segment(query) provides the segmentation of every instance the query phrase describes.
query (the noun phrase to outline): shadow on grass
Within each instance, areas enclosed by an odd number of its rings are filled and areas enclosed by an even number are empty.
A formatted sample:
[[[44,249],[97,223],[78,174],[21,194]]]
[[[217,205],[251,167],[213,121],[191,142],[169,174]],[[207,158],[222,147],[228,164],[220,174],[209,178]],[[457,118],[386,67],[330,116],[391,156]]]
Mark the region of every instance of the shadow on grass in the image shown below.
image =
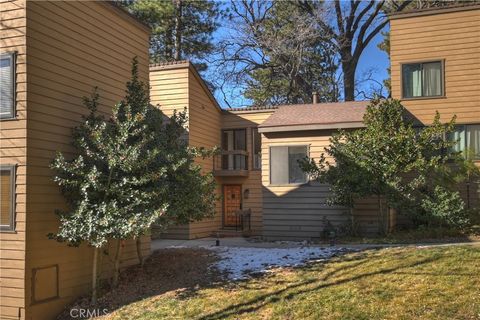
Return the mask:
[[[319,279],[310,279],[267,294],[262,295],[243,303],[232,305],[219,311],[197,318],[200,320],[208,320],[223,319],[233,315],[240,315],[246,313],[254,312],[265,306],[266,304],[281,300],[289,300],[297,295],[319,290],[339,285],[377,275],[392,273],[402,269],[414,267],[430,263],[439,259],[439,257],[433,257],[431,258],[426,258],[412,263],[400,265],[394,267],[381,269],[376,271],[361,274],[351,277],[328,283],[323,283],[323,280]],[[312,285],[318,283],[316,286],[303,289],[301,287]],[[347,266],[344,270],[356,267],[354,266]],[[366,262],[356,262],[358,266]],[[336,271],[335,269],[327,278],[333,275]]]

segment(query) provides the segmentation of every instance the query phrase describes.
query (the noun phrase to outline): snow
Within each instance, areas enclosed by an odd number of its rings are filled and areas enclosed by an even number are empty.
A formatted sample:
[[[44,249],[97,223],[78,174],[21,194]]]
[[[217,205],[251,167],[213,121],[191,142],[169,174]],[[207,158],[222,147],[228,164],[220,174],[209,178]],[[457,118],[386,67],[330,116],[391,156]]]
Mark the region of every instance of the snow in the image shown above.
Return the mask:
[[[312,247],[268,248],[242,247],[222,247],[203,247],[215,252],[219,258],[215,265],[219,271],[226,274],[229,279],[234,280],[240,280],[248,278],[253,274],[264,273],[268,272],[272,269],[280,267],[294,267],[304,265],[310,261],[319,261],[328,259],[335,255],[347,251],[343,248],[330,248]]]

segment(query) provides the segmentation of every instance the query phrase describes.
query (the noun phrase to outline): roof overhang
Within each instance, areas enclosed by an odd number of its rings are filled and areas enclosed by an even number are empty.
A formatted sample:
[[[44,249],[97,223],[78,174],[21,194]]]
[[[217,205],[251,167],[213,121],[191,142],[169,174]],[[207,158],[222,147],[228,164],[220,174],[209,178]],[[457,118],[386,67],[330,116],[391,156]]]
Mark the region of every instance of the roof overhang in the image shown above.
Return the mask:
[[[326,130],[333,129],[344,129],[357,128],[361,128],[365,127],[364,122],[340,122],[338,123],[312,124],[300,125],[269,126],[271,127],[265,126],[266,127],[259,126],[258,132],[262,133],[284,132],[303,131]]]

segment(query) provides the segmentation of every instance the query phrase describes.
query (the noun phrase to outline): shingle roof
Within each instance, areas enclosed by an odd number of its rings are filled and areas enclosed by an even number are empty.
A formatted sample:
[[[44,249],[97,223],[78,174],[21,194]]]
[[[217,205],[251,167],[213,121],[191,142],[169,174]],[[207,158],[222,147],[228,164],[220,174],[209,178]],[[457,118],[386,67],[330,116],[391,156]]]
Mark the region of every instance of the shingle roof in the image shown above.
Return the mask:
[[[354,102],[326,103],[293,105],[287,105],[279,106],[277,110],[258,127],[264,132],[276,131],[290,131],[334,128],[351,127],[362,127],[363,118],[369,101],[356,101]],[[284,128],[280,130],[279,127]]]
[[[224,109],[224,111],[231,112],[240,112],[245,111],[243,112],[254,111],[273,110],[279,109],[278,108],[278,106],[250,106],[248,107],[237,107]]]

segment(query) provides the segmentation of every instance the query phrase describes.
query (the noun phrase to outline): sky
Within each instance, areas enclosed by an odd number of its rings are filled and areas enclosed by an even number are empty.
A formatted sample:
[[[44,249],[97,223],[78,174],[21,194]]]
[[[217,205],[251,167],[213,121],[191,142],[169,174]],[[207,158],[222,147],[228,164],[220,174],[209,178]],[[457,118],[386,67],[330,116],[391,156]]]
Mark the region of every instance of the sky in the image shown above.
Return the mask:
[[[379,33],[369,44],[363,52],[358,65],[356,73],[356,79],[364,79],[368,74],[373,79],[369,81],[362,81],[357,87],[357,89],[367,92],[372,92],[372,88],[379,89],[383,80],[388,78],[387,67],[388,69],[390,63],[387,54],[379,49],[377,45],[383,41],[383,36]],[[238,107],[251,106],[252,102],[241,95],[241,88],[233,86],[227,86],[225,89],[228,99],[229,104],[233,107]],[[219,90],[215,90],[214,95],[222,108],[228,108],[228,105],[225,103],[223,93]],[[220,27],[214,34],[214,38],[222,38],[228,31],[224,28]],[[362,95],[358,95],[356,99],[359,100],[363,100],[368,99]],[[215,75],[207,72],[206,78],[212,79]],[[384,88],[383,95],[388,94]],[[383,30],[384,31],[388,31],[388,26]],[[341,68],[339,68],[339,77],[341,73]]]

